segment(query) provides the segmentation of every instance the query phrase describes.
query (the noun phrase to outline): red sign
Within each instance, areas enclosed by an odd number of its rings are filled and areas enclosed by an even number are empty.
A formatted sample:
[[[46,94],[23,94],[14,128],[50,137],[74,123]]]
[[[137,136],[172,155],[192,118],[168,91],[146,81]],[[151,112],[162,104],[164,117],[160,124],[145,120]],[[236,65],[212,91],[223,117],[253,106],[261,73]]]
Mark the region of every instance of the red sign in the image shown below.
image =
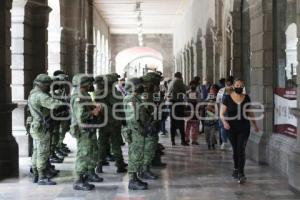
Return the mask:
[[[296,89],[286,88],[276,88],[274,94],[274,126],[273,128],[275,133],[277,133],[287,135],[293,137],[297,137],[297,118],[293,115],[290,112],[289,108],[296,107],[297,107],[297,98]]]

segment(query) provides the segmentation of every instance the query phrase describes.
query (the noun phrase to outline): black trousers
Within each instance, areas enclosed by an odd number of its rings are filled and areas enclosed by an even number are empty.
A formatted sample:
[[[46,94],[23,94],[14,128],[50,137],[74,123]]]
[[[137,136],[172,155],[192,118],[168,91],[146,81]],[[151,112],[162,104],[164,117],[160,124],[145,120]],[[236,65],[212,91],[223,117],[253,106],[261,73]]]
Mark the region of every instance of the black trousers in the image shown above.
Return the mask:
[[[171,123],[170,130],[171,128],[171,141],[174,142],[175,142],[175,138],[177,130],[179,130],[181,138],[181,143],[184,143],[185,141],[185,123],[184,119],[175,119],[174,116],[183,118],[184,116],[184,112],[185,108],[184,105],[176,105],[175,107],[174,103],[171,107],[170,113]],[[172,112],[173,108],[174,110],[174,115]]]
[[[244,123],[238,123],[230,124],[231,129],[227,132],[229,140],[232,146],[233,152],[234,169],[237,169],[239,173],[244,173],[244,169],[246,161],[246,147],[248,139],[250,135],[250,123],[246,122]]]

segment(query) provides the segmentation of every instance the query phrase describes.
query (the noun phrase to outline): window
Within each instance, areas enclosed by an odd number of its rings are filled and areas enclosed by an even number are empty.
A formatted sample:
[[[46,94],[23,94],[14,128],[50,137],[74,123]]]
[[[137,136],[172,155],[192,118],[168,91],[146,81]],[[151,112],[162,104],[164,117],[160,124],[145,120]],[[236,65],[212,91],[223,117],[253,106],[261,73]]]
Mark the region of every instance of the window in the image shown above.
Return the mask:
[[[298,41],[297,32],[297,26],[298,26],[296,18],[296,0],[276,0],[274,7],[274,18],[275,40],[274,44],[275,44],[274,60],[277,68],[277,88],[296,88],[297,86],[296,82],[298,61],[297,56],[297,45]]]

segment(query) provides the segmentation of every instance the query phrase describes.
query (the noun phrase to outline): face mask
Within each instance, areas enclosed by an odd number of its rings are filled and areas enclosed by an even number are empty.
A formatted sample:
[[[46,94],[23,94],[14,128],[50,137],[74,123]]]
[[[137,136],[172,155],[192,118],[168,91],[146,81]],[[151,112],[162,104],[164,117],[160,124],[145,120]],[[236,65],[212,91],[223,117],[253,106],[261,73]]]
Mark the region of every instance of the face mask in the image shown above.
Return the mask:
[[[125,83],[122,83],[122,87],[125,87]]]
[[[191,86],[191,90],[194,90],[192,91],[196,90],[196,87],[195,86]]]
[[[243,88],[234,88],[235,93],[240,94],[244,93],[243,92]]]

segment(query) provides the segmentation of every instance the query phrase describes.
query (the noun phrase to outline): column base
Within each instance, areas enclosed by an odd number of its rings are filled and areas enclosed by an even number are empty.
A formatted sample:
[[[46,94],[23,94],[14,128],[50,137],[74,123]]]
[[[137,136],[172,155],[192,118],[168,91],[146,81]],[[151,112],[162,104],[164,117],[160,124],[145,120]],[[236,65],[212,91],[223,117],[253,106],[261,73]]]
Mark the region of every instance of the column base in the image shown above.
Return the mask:
[[[288,161],[288,175],[289,183],[290,187],[294,190],[298,192],[300,192],[300,156],[300,152],[293,150],[289,156]]]
[[[11,115],[12,110],[16,108],[16,104],[11,104],[7,103],[9,104],[0,104],[0,128],[1,126],[0,133],[0,179],[15,177],[18,177],[19,173],[19,165],[18,146],[16,141],[11,132],[11,119],[12,113]]]
[[[4,140],[1,139],[0,142],[0,180],[6,178],[18,177],[19,175],[19,161],[18,150],[18,146],[15,139],[12,136],[12,138]]]
[[[263,165],[268,165],[268,157],[267,153],[268,145],[264,136],[254,133],[252,134],[251,134],[248,142],[246,151],[247,157],[257,162],[258,164]]]

